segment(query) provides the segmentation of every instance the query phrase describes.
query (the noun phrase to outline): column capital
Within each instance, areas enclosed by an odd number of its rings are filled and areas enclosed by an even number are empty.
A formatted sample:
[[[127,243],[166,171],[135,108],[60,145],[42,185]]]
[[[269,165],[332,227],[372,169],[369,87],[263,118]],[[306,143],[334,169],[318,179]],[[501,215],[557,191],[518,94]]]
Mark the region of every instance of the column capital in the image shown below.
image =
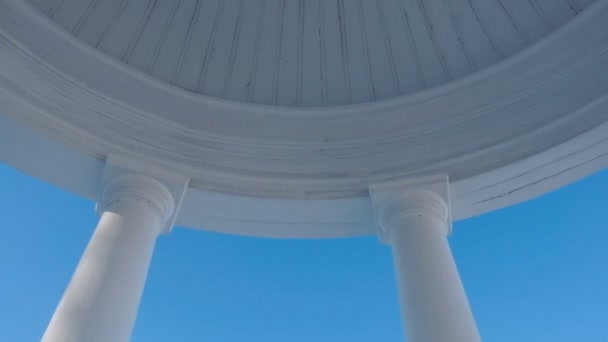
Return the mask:
[[[161,168],[121,156],[108,155],[100,183],[97,202],[97,211],[100,215],[110,205],[123,198],[128,198],[146,201],[157,211],[163,228],[160,233],[167,233],[172,229],[189,182],[189,178],[169,172]]]
[[[165,226],[170,217],[172,216],[175,210],[175,202],[172,194],[162,183],[155,179],[141,174],[131,173],[123,173],[103,183],[101,187],[97,207],[98,212],[101,213],[108,210],[110,206],[122,200],[131,199],[148,203],[158,214],[162,226]]]
[[[369,189],[379,238],[384,243],[390,243],[390,230],[394,227],[400,226],[394,223],[417,216],[428,217],[446,227],[446,234],[450,233],[452,228],[451,219],[451,212],[449,196],[449,183],[447,175],[434,176],[406,179],[380,183],[371,185]]]

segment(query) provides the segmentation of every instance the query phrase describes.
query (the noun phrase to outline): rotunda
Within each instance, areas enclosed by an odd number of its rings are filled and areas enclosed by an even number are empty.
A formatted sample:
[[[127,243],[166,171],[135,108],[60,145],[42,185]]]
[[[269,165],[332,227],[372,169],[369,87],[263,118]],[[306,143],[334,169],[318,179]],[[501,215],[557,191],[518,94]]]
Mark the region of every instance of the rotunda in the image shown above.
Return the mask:
[[[157,235],[171,232],[173,225],[224,233],[279,238],[330,238],[375,234],[392,248],[408,341],[477,341],[481,340],[447,242],[451,223],[539,196],[608,166],[608,0],[31,0],[0,0],[0,159],[15,168],[98,203],[99,224],[44,336],[42,341],[125,341],[129,340]]]

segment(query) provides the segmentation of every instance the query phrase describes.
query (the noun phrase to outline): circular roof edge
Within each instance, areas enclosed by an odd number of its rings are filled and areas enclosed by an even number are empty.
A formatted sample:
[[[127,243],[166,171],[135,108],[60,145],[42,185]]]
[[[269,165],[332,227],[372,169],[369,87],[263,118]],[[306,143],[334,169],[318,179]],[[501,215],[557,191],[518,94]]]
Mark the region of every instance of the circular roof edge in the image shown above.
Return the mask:
[[[276,238],[334,238],[375,234],[375,225],[370,201],[367,195],[354,198],[322,200],[295,200],[254,198],[217,193],[188,188],[176,224],[185,227],[223,233]],[[608,167],[608,122],[577,137],[527,159],[485,174],[450,183],[453,219],[461,220],[525,201],[554,190]],[[34,129],[0,114],[0,160],[34,177],[81,196],[94,200],[97,193],[104,162],[48,137]],[[608,96],[584,109],[588,111],[608,111]]]
[[[567,25],[527,51],[487,71],[471,76],[467,80],[402,99],[407,105],[390,100],[374,104],[343,107],[353,110],[353,115],[305,115],[263,111],[274,107],[246,105],[256,111],[242,113],[236,104],[190,96],[192,103],[221,103],[227,105],[200,109],[208,125],[203,132],[184,122],[171,121],[157,114],[167,109],[154,91],[167,88],[166,96],[173,96],[174,89],[145,81],[100,55],[88,55],[85,48],[62,32],[38,31],[51,26],[47,21],[28,23],[25,19],[37,16],[22,1],[0,0],[0,55],[4,63],[0,71],[1,160],[68,190],[92,198],[100,166],[108,152],[138,157],[194,178],[178,223],[190,227],[249,235],[285,237],[331,237],[366,234],[374,230],[366,190],[369,183],[439,171],[451,173],[454,218],[461,219],[510,205],[547,192],[606,166],[608,107],[606,96],[608,92],[608,30],[604,30],[608,2],[598,2]],[[122,74],[132,87],[132,93],[102,78]],[[361,128],[346,136],[324,137],[353,120],[350,125]],[[235,119],[244,130],[227,134],[212,134],[235,125]],[[334,173],[319,168],[328,160],[339,160]],[[297,135],[300,124],[304,131],[317,127],[321,132],[316,136]],[[424,151],[439,151],[435,159],[407,159],[402,156],[426,157]],[[73,60],[66,59],[60,48],[79,50]],[[253,122],[262,118],[274,125],[269,131]],[[215,156],[224,164],[210,166],[203,156]],[[244,209],[230,216],[216,216],[234,207]],[[292,166],[294,153],[305,162]],[[101,68],[92,70],[80,69],[88,63]],[[284,134],[263,139],[262,133]],[[469,148],[441,150],[441,146]],[[522,78],[512,74],[514,70],[524,73]],[[157,137],[180,138],[168,141]],[[288,138],[307,138],[289,142]],[[259,134],[244,137],[240,133]],[[173,103],[183,100],[180,94]]]
[[[608,120],[606,113],[590,113],[578,110],[608,93],[606,57],[608,53],[608,32],[605,28],[608,2],[597,2],[568,24],[526,51],[493,67],[451,85],[398,99],[325,111],[236,104],[181,92],[120,65],[57,28],[24,1],[6,0],[0,2],[0,42],[3,55],[2,79],[0,86],[27,109],[17,114],[5,112],[99,159],[110,153],[136,157],[192,178],[192,187],[210,191],[264,198],[289,198],[318,199],[358,197],[364,194],[369,184],[397,178],[446,173],[455,181],[472,177],[524,159],[583,133]],[[296,113],[324,113],[320,115],[300,115]]]

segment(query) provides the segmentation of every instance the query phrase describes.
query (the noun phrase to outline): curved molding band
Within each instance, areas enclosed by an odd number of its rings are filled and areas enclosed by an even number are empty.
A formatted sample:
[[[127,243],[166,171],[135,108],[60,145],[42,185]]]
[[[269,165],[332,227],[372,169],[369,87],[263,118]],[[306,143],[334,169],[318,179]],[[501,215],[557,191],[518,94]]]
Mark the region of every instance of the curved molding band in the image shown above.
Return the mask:
[[[580,110],[608,93],[608,32],[605,28],[608,2],[598,1],[560,29],[523,52],[483,71],[434,89],[388,100],[353,106],[302,109],[245,104],[196,95],[157,81],[102,54],[63,31],[22,0],[1,0],[0,5],[0,52],[3,63],[0,81],[3,113],[100,160],[110,152],[136,158],[190,178],[190,186],[201,190],[264,198],[307,199],[327,199],[365,196],[368,185],[392,179],[407,178],[447,172],[453,181],[468,179],[520,161],[581,135],[608,120],[606,112]]]
[[[175,225],[223,233],[281,238],[333,238],[376,234],[376,225],[369,196],[345,199],[309,200],[266,199],[217,193],[188,188]],[[484,175],[450,183],[452,216],[454,220],[460,220],[525,201],[553,190],[608,167],[608,124],[604,124],[586,133],[535,156]],[[38,131],[0,115],[0,160],[39,179],[87,198],[97,199],[99,182],[104,168],[104,161],[92,157],[62,143],[50,139]],[[587,110],[607,110],[607,101]]]
[[[449,172],[453,219],[464,219],[529,199],[608,167],[608,30],[605,30],[608,2],[598,1],[558,31],[522,53],[484,71],[445,86],[401,98],[354,106],[302,110],[244,104],[194,95],[155,81],[95,51],[63,32],[21,0],[0,0],[0,160],[37,177],[88,198],[96,197],[106,155],[116,153],[189,177],[191,182],[177,219],[177,225],[236,234],[297,238],[317,238],[374,234],[374,223],[367,186],[388,180]]]

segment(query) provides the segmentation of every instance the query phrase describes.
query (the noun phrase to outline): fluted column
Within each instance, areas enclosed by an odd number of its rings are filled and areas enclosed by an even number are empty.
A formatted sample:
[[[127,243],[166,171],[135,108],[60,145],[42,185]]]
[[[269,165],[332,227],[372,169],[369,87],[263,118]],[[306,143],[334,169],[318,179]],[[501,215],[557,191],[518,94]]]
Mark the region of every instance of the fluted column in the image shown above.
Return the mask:
[[[56,310],[44,335],[42,341],[47,342],[124,342],[129,341],[137,313],[156,239],[175,209],[173,196],[163,184],[153,178],[133,173],[125,173],[107,182],[102,191],[98,207],[101,217],[98,225]]]
[[[442,196],[432,190],[416,189],[404,189],[395,191],[377,192],[373,195],[374,209],[382,238],[392,247],[395,269],[406,333],[409,342],[471,342],[480,341],[476,325],[448,243],[447,236],[449,229],[449,210],[448,205]]]

